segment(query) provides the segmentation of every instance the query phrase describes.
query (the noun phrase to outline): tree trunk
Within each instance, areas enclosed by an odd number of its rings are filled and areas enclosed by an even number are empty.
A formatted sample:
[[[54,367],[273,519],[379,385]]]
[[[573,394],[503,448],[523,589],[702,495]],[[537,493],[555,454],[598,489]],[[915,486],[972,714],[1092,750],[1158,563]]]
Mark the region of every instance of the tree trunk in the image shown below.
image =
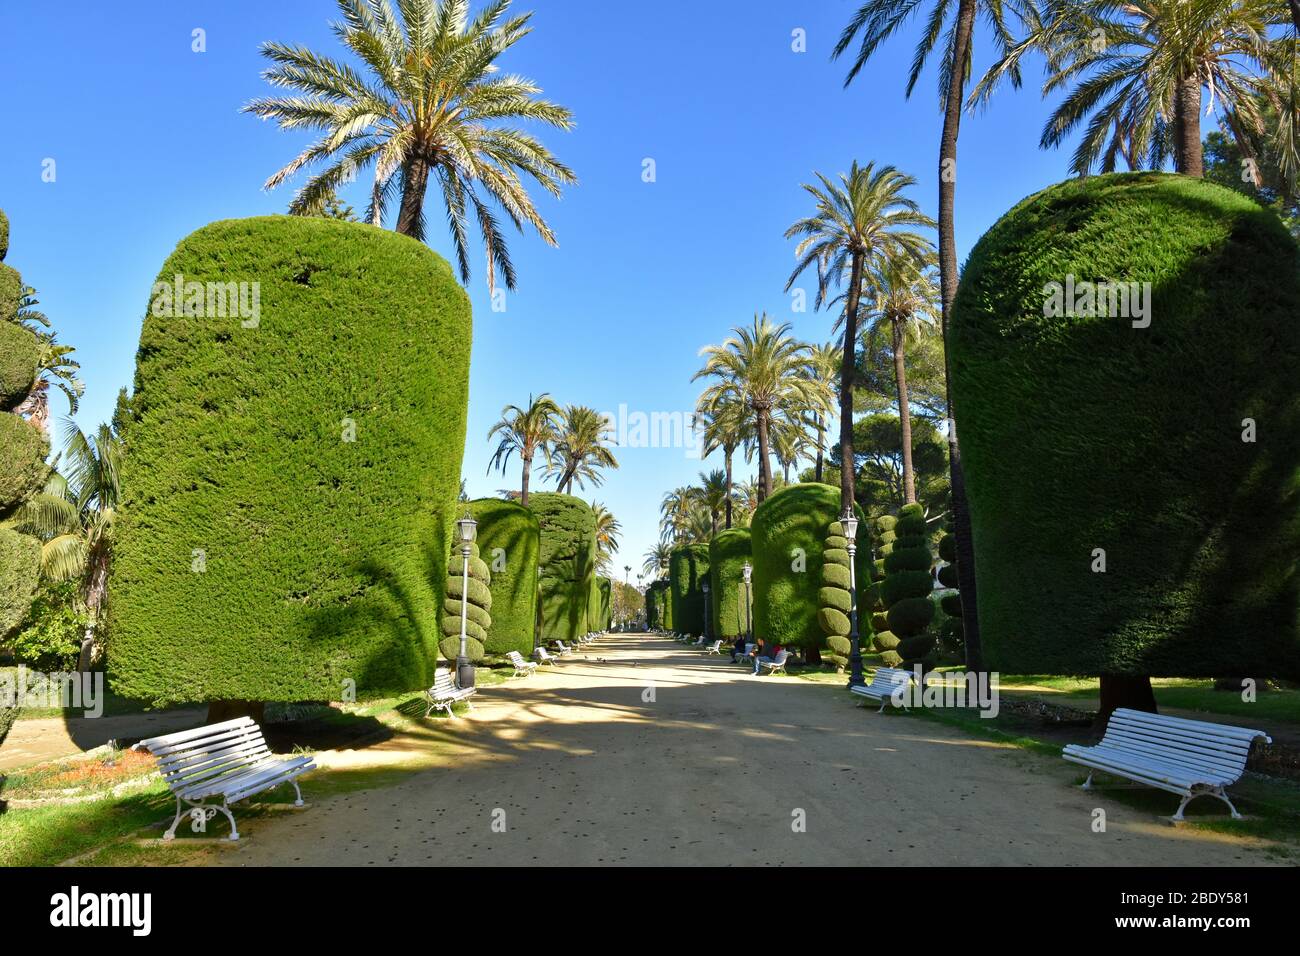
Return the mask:
[[[732,527],[733,515],[732,490],[732,459],[733,451],[729,447],[724,449],[725,475],[726,498],[725,503],[725,526],[729,531]]]
[[[893,343],[893,351],[901,431],[901,445],[905,504],[916,503],[915,478],[913,468],[910,412],[905,365],[904,338],[900,320],[891,320]]]
[[[863,254],[855,252],[852,259],[850,282],[847,292],[843,354],[841,372],[840,409],[841,476],[841,514],[850,513],[854,507],[855,485],[855,467],[853,433],[853,402],[856,365],[856,346],[858,335],[858,313],[863,267]]]
[[[429,170],[428,164],[424,160],[416,159],[409,162],[405,170],[404,185],[396,228],[397,233],[422,239],[420,224],[424,199],[428,182]]]
[[[960,0],[955,24],[953,76],[946,102],[939,161],[939,260],[942,307],[941,321],[945,352],[945,384],[949,418],[948,432],[954,533],[956,541],[958,583],[961,599],[964,643],[968,668],[979,671],[984,667],[977,611],[974,545],[951,394],[951,351],[948,347],[950,321],[958,283],[958,269],[954,229],[956,161],[967,62],[970,53],[977,0]]]
[[[1203,178],[1203,155],[1200,130],[1201,85],[1198,77],[1193,76],[1178,82],[1175,98],[1175,158],[1177,172],[1197,178]]]
[[[210,701],[207,716],[205,723],[214,724],[246,716],[250,717],[260,725],[264,723],[265,713],[265,703],[260,701],[238,700],[221,700],[219,701]]]
[[[825,430],[822,416],[819,413],[816,417],[817,445],[817,452],[815,462],[815,481],[820,484],[823,479],[824,456],[823,452]]]
[[[761,408],[756,409],[759,447],[759,505],[771,494],[772,488],[769,455],[768,410]]]
[[[1104,730],[1110,716],[1115,709],[1123,708],[1156,713],[1157,707],[1149,677],[1143,676],[1111,675],[1102,674],[1100,678],[1100,710],[1097,720],[1097,729]]]
[[[529,490],[531,466],[531,458],[524,458],[522,464],[521,497],[521,504],[526,508],[529,500]]]
[[[1300,33],[1300,0],[1289,0],[1290,12],[1297,33]]]

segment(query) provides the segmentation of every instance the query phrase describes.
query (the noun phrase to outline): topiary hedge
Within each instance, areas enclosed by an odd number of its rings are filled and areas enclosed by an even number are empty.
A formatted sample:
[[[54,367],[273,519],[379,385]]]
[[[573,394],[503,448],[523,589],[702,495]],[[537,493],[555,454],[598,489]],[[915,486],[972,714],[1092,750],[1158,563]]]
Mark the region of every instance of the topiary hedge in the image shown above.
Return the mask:
[[[743,566],[752,561],[750,528],[732,528],[719,533],[709,544],[709,562],[711,594],[712,632],[715,637],[730,641],[748,632],[749,617],[752,613],[752,607],[747,607],[748,601],[743,580]]]
[[[660,579],[651,583],[647,589],[646,596],[647,623],[649,627],[654,628],[670,629],[666,614],[668,586],[668,581]]]
[[[883,558],[884,578],[880,587],[880,597],[886,608],[885,616],[889,631],[898,638],[897,653],[902,658],[902,666],[910,669],[919,664],[933,664],[927,659],[934,647],[934,638],[928,631],[935,609],[931,596],[933,590],[932,559],[924,510],[919,504],[909,504],[901,508],[893,530],[896,537],[889,554]]]
[[[0,639],[7,637],[25,618],[36,594],[40,578],[41,542],[35,538],[21,534],[9,527],[0,525]]]
[[[766,499],[755,512],[751,522],[754,575],[754,616],[755,636],[787,646],[800,647],[817,659],[826,643],[818,618],[822,605],[821,591],[827,579],[823,571],[828,527],[839,518],[840,489],[817,483],[800,483],[782,488]],[[860,606],[864,606],[870,579],[870,547],[864,524],[859,527],[856,571]],[[849,584],[845,573],[843,587]]]
[[[1300,389],[1300,249],[1274,214],[1239,193],[1199,180],[1156,172],[1091,177],[1050,187],[1015,206],[977,243],[965,267],[954,309],[950,347],[954,409],[962,441],[979,581],[978,607],[987,665],[1004,671],[1134,677],[1239,675],[1300,677],[1300,582],[1294,567],[1300,548]],[[1097,315],[1085,299],[1090,281],[1150,283],[1149,314]],[[1073,288],[1076,307],[1060,316],[1058,292]],[[1104,551],[1105,572],[1093,571]]]
[[[849,544],[842,521],[836,520],[829,523],[823,545],[822,585],[818,594],[821,607],[818,612],[818,623],[825,637],[828,651],[823,657],[840,671],[846,666],[853,651],[852,615],[854,610],[851,586]],[[868,606],[864,604],[858,607],[858,643],[861,648],[864,637],[869,645],[871,632]],[[871,584],[859,589],[865,601],[870,600]],[[857,531],[860,536],[867,525],[864,521]],[[867,571],[865,559],[860,566]]]
[[[709,578],[709,546],[705,544],[696,544],[677,548],[670,555],[669,573],[671,614],[674,629],[680,633],[686,633],[698,636],[705,634],[705,599],[702,586]]]
[[[432,683],[466,425],[471,320],[469,302],[447,263],[421,242],[371,226],[317,218],[278,216],[216,222],[184,238],[163,266],[141,335],[127,445],[112,583],[110,644],[116,692],[156,702],[338,699],[349,679],[360,689],[407,690]],[[220,315],[212,297],[195,315],[167,305],[162,292],[178,277],[193,283],[258,283],[258,316]]]
[[[504,655],[513,649],[528,657],[533,648],[536,623],[538,568],[540,545],[540,525],[533,511],[516,502],[492,498],[473,500],[468,507],[477,522],[476,541],[490,572],[491,622],[484,648],[489,654]]]
[[[897,667],[903,660],[897,651],[899,639],[889,628],[882,591],[885,576],[884,563],[893,548],[897,536],[895,532],[897,521],[896,516],[885,514],[875,519],[877,557],[873,561],[871,567],[872,584],[869,591],[870,617],[873,632],[872,645],[875,651],[881,655],[882,663],[888,667]]]
[[[610,627],[612,608],[611,602],[612,594],[612,581],[608,578],[600,578],[598,582],[599,594],[599,611],[598,624],[591,629],[602,631],[606,630]]]
[[[541,641],[570,640],[586,633],[593,577],[595,572],[596,520],[590,506],[579,498],[552,492],[530,493],[529,506],[537,516],[540,528],[539,589]]]
[[[964,662],[965,650],[960,594],[955,592],[958,587],[956,539],[949,523],[938,545],[938,557],[947,563],[939,568],[937,574],[939,583],[951,592],[941,598],[940,605],[944,615],[939,631],[939,642],[944,655],[956,662]]]
[[[32,392],[41,352],[41,342],[31,331],[8,319],[0,317],[0,409],[8,410],[17,407]]]
[[[459,655],[462,618],[463,613],[466,639],[466,656],[472,664],[482,660],[493,621],[491,614],[492,607],[491,574],[487,564],[482,560],[477,540],[471,542],[467,578],[463,546],[458,540],[453,540],[448,563],[446,590],[440,626],[442,638],[438,645],[441,656],[448,661],[456,661]]]

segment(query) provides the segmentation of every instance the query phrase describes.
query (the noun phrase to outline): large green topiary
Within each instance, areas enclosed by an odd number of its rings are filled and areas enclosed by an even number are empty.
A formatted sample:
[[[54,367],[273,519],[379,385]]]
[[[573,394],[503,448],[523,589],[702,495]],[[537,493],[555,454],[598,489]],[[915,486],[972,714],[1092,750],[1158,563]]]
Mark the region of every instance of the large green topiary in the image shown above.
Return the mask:
[[[448,565],[446,591],[440,625],[442,638],[438,646],[442,657],[453,662],[458,658],[463,614],[466,639],[466,656],[472,664],[482,660],[493,621],[491,613],[492,607],[491,574],[487,564],[482,560],[479,544],[476,540],[471,542],[467,576],[462,543],[453,540]],[[467,589],[468,601],[463,600]]]
[[[471,323],[468,299],[445,261],[421,243],[375,227],[325,219],[280,216],[216,222],[184,238],[164,265],[142,332],[136,374],[112,583],[110,646],[116,691],[154,701],[337,699],[347,689],[416,689],[432,683],[465,434]],[[161,290],[177,277],[196,283],[258,282],[257,319],[168,310]]]
[[[0,518],[6,517],[23,502],[41,490],[51,471],[45,461],[49,451],[48,439],[40,428],[17,415],[7,412],[0,412]]]
[[[596,520],[590,505],[578,498],[564,494],[539,492],[530,494],[529,506],[537,516],[540,528],[539,585],[541,641],[571,640],[586,633],[592,585],[595,570]]]
[[[599,617],[597,622],[591,629],[601,631],[607,630],[611,622],[612,607],[611,603],[612,595],[612,581],[608,578],[600,578],[598,582],[599,594]]]
[[[24,620],[35,596],[39,581],[41,542],[35,538],[19,533],[8,526],[0,525],[0,638],[4,638]]]
[[[667,605],[668,581],[660,579],[653,582],[649,585],[646,594],[647,623],[650,628],[658,628],[669,630],[670,626],[666,613]]]
[[[823,569],[827,530],[839,517],[840,490],[820,483],[804,483],[783,487],[765,500],[755,512],[751,524],[754,573],[754,614],[755,636],[790,647],[800,647],[815,659],[827,645],[818,618],[822,605],[821,592],[826,579]],[[869,582],[870,550],[864,527],[860,526],[856,571],[860,602],[864,602]],[[847,567],[842,584],[847,588]]]
[[[732,528],[719,533],[709,544],[710,593],[713,632],[714,636],[732,642],[737,636],[747,633],[752,610],[743,579],[743,566],[752,561],[750,528]],[[752,595],[752,581],[749,589]]]
[[[675,631],[698,636],[705,634],[705,601],[703,585],[709,578],[709,547],[705,543],[680,547],[671,552],[669,568],[669,598],[672,608],[671,617]]]
[[[1239,193],[1187,177],[1144,173],[1093,177],[1053,186],[1019,203],[978,242],[965,267],[954,310],[950,348],[954,408],[963,450],[979,582],[978,607],[986,664],[1001,671],[1112,675],[1117,678],[1235,674],[1300,677],[1300,580],[1294,569],[1300,549],[1300,249],[1275,216]],[[1085,281],[1150,282],[1149,315],[1088,315]],[[1057,292],[1072,285],[1080,307],[1056,315]]]
[[[925,663],[934,647],[934,637],[928,631],[935,609],[931,596],[933,589],[933,557],[930,550],[926,520],[923,508],[918,504],[909,504],[901,508],[894,527],[895,540],[889,554],[883,558],[884,577],[880,587],[880,597],[886,608],[885,616],[888,629],[899,641],[896,649],[904,667],[910,668]]]
[[[535,513],[516,502],[484,497],[470,503],[470,512],[477,522],[476,541],[490,572],[491,622],[484,648],[490,654],[503,655],[512,650],[528,656],[533,649],[537,600],[538,565],[540,546],[540,527]]]
[[[31,392],[36,378],[41,351],[41,343],[35,334],[17,323],[0,320],[0,409],[12,409],[21,403]]]
[[[939,643],[945,657],[954,662],[963,662],[965,654],[964,635],[960,594],[955,591],[958,587],[956,539],[949,523],[938,545],[938,557],[947,563],[940,567],[937,572],[939,583],[951,592],[941,597],[941,606],[944,616],[939,628]]]
[[[898,652],[899,639],[889,628],[882,591],[885,574],[884,566],[885,560],[892,551],[897,536],[895,532],[897,516],[885,514],[878,517],[874,522],[877,542],[876,552],[878,556],[872,561],[871,572],[872,583],[868,593],[873,649],[880,655],[884,666],[897,667],[903,661]]]
[[[0,321],[8,322],[13,320],[18,311],[22,296],[23,283],[20,273],[8,265],[0,264]]]
[[[0,262],[6,258],[9,247],[9,221],[3,210],[0,210]]]

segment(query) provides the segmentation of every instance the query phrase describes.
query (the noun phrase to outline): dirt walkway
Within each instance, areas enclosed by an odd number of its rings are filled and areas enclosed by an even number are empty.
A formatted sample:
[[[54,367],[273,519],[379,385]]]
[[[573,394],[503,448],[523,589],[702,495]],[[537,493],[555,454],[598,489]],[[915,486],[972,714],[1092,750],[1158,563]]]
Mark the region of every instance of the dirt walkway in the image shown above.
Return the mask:
[[[860,709],[848,695],[795,678],[752,678],[744,669],[648,635],[612,635],[581,658],[523,680],[485,690],[469,720],[431,722],[430,736],[455,743],[446,768],[424,772],[397,786],[338,796],[292,816],[266,821],[212,861],[223,865],[638,864],[1220,865],[1269,863],[1269,858],[1251,843],[1170,826],[1151,816],[1071,785],[1079,775],[1067,764],[1010,747],[976,740],[937,724]],[[1107,832],[1091,830],[1095,807],[1106,810]]]
[[[24,719],[15,721],[0,747],[0,773],[38,762],[75,755],[103,745],[112,740],[134,740],[190,728],[202,723],[206,713],[205,707],[198,707],[113,716],[65,718],[61,717]]]

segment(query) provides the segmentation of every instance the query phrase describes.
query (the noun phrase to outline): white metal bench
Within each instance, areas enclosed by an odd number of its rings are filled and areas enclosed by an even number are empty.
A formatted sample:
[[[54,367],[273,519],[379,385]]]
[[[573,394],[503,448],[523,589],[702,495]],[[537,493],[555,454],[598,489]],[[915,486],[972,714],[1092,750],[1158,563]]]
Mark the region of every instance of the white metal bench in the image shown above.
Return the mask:
[[[753,643],[745,643],[743,653],[740,657],[736,657],[734,650],[733,653],[733,663],[739,663],[748,664],[752,653],[756,645]]]
[[[850,692],[874,701],[879,701],[881,705],[878,712],[882,712],[889,703],[896,702],[906,710],[905,692],[914,677],[910,672],[902,669],[878,667],[875,672],[870,683],[865,685],[854,685],[850,687]]]
[[[720,655],[721,640],[716,640],[709,645],[704,649],[704,655]]]
[[[773,675],[779,673],[785,674],[785,668],[789,655],[789,651],[782,649],[773,660],[759,661],[760,672],[765,671],[768,675]]]
[[[539,664],[549,664],[553,666],[558,662],[558,658],[552,655],[543,647],[540,646],[534,649],[534,654]]]
[[[475,687],[461,688],[455,686],[451,670],[439,667],[435,672],[435,683],[425,693],[428,704],[425,715],[426,719],[435,710],[442,710],[451,718],[456,718],[453,708],[454,704],[462,701],[468,704],[470,710],[473,711],[472,696],[477,692]]]
[[[567,645],[561,640],[557,640],[556,643],[560,656],[566,656],[573,653],[577,650],[577,645],[571,646]]]
[[[507,653],[507,659],[514,669],[514,674],[511,676],[527,676],[536,670],[539,664],[525,660],[519,652],[512,650]]]
[[[1214,796],[1228,805],[1233,819],[1241,818],[1224,789],[1241,778],[1253,740],[1260,738],[1271,744],[1271,739],[1261,731],[1233,726],[1166,716],[1120,708],[1112,713],[1101,741],[1095,746],[1067,745],[1063,752],[1064,759],[1089,767],[1089,775],[1082,788],[1091,790],[1093,775],[1098,771],[1178,794],[1183,798],[1172,819],[1182,821],[1185,807],[1194,798],[1205,795]]]
[[[177,799],[176,817],[162,838],[172,840],[185,812],[184,804],[188,804],[196,826],[200,816],[205,821],[221,811],[231,823],[230,841],[240,839],[230,804],[285,783],[292,785],[296,794],[295,807],[304,805],[296,778],[316,767],[310,755],[283,757],[272,754],[257,723],[247,716],[232,720],[142,740],[133,749],[145,749],[158,758],[159,772]],[[221,804],[205,802],[220,797]]]

